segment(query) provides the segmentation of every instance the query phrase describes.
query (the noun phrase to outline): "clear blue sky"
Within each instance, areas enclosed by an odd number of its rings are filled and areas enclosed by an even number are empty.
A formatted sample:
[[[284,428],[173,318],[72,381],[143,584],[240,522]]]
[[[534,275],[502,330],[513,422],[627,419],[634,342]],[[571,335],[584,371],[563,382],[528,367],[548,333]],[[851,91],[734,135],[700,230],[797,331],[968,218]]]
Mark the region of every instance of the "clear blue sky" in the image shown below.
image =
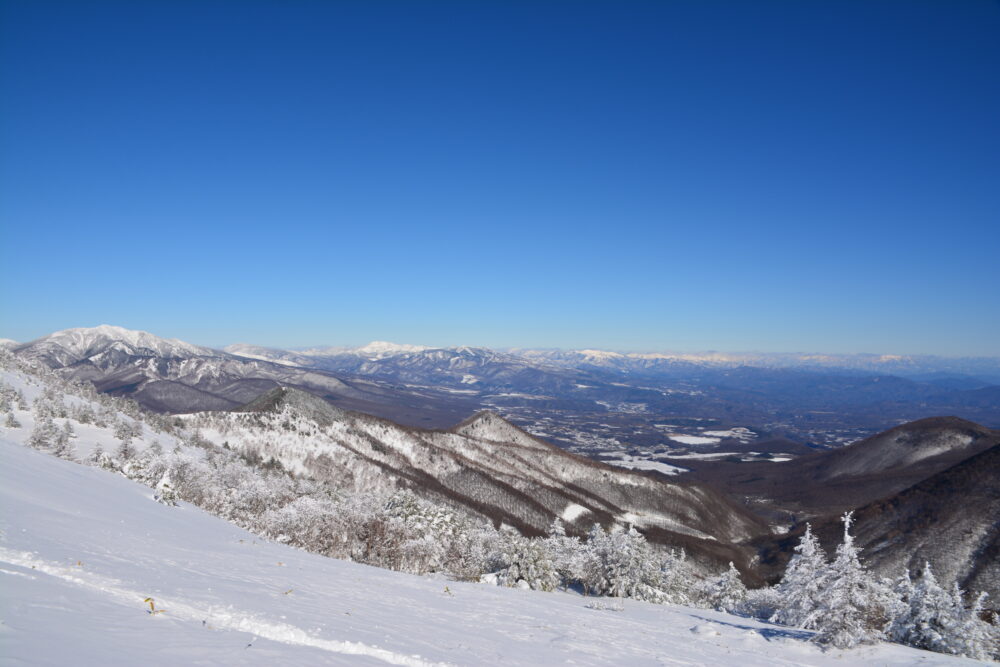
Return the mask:
[[[362,343],[374,338],[416,343],[640,349],[877,352],[1000,355],[1000,3],[987,1],[687,2],[305,2],[58,2],[5,0],[0,5],[0,335],[25,341],[57,329],[111,323],[214,346],[239,341],[280,346]]]

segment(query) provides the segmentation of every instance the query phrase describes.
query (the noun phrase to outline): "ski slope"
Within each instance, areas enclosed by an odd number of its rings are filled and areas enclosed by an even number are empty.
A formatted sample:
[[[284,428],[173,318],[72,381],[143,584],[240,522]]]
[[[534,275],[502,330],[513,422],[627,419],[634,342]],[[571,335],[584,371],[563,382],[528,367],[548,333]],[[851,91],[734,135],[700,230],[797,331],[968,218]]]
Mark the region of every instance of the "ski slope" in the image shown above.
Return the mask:
[[[953,665],[974,662],[888,644],[827,653],[804,641],[808,634],[720,613],[690,608],[494,587],[397,573],[319,556],[267,542],[191,506],[169,507],[153,502],[151,490],[115,474],[51,457],[8,440],[0,429],[0,663],[7,665],[354,664],[368,665],[493,664],[763,665]],[[147,596],[165,613],[148,614]]]

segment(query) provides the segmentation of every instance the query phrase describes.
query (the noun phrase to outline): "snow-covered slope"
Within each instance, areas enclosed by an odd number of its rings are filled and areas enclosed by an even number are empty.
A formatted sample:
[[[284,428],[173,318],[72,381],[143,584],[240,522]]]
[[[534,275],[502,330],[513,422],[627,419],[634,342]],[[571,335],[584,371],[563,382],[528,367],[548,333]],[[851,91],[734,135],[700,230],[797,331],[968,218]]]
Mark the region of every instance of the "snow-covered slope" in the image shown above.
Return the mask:
[[[818,470],[817,479],[825,480],[854,476],[870,475],[896,471],[944,459],[944,463],[936,466],[940,469],[969,457],[994,445],[1000,440],[1000,434],[974,423],[955,418],[929,418],[905,424],[829,453],[824,456]]]
[[[309,358],[292,351],[287,351],[241,343],[225,346],[224,351],[230,354],[246,358],[273,362],[278,364],[301,367],[308,367],[313,365]]]
[[[238,412],[197,414],[186,418],[209,441],[264,460],[275,459],[286,469],[317,479],[351,484],[355,489],[411,488],[426,497],[456,505],[483,517],[511,525],[528,534],[543,534],[557,517],[565,519],[581,535],[597,521],[605,526],[634,524],[658,542],[684,547],[715,568],[731,560],[745,565],[752,554],[736,544],[766,530],[764,524],[711,489],[696,485],[681,485],[578,457],[527,434],[494,413],[484,412],[449,431],[414,429],[367,415],[340,410],[309,394],[285,388],[275,390]]]
[[[501,588],[412,576],[318,556],[265,541],[190,506],[170,507],[152,501],[151,490],[109,472],[64,461],[7,441],[0,428],[0,654],[9,665],[347,664],[376,665],[478,664],[695,665],[959,665],[973,662],[887,644],[825,653],[804,641],[809,634],[717,612],[629,601],[602,602],[576,595]],[[162,613],[149,614],[148,597]]]

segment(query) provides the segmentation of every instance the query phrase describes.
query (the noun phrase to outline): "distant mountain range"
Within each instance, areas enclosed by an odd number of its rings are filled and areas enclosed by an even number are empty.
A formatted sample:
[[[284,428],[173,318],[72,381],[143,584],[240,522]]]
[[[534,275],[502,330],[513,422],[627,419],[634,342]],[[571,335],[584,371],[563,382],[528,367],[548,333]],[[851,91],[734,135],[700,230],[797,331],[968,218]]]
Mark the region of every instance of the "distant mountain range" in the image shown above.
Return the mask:
[[[278,350],[242,344],[218,350],[111,326],[64,330],[28,343],[4,345],[20,356],[38,361],[65,377],[94,382],[102,391],[129,396],[152,410],[179,413],[239,406],[276,387],[289,386],[308,391],[342,407],[385,417],[412,426],[445,427],[480,409],[495,409],[530,431],[544,433],[560,445],[593,455],[608,447],[579,436],[592,423],[606,428],[604,442],[657,443],[655,424],[671,419],[712,420],[720,427],[739,426],[817,446],[836,445],[904,422],[932,415],[952,415],[1000,427],[1000,385],[990,384],[1000,374],[1000,360],[866,355],[694,355],[628,354],[600,351],[506,350],[470,347],[436,348],[376,342],[357,348]]]
[[[453,423],[475,409],[475,404],[456,406],[456,400],[445,393],[438,395],[395,388],[385,383],[367,381],[363,378],[342,379],[324,371],[229,353],[113,326],[60,331],[32,342],[10,347],[17,356],[43,364],[67,379],[90,381],[102,392],[130,397],[153,411],[173,413],[231,409],[240,406],[277,387],[296,387],[351,409],[378,413],[390,408],[394,416],[415,421],[430,419],[436,422]]]

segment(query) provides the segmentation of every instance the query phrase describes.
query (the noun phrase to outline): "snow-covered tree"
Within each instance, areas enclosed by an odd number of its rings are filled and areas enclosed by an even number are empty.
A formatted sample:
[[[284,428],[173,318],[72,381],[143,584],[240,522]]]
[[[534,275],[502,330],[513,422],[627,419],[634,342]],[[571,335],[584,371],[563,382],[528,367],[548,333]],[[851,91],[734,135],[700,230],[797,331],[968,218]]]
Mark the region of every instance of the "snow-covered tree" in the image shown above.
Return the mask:
[[[795,549],[795,553],[790,560],[781,581],[775,588],[778,599],[779,608],[772,617],[772,621],[795,627],[811,629],[815,626],[816,617],[815,613],[824,595],[825,583],[823,579],[827,565],[825,554],[811,530],[811,525],[807,524],[806,529]]]
[[[769,586],[755,589],[748,589],[747,594],[747,599],[743,607],[743,611],[749,616],[761,620],[769,620],[774,619],[781,607],[781,599],[776,590],[776,587]]]
[[[981,660],[1000,660],[1000,629],[983,619],[984,604],[988,593],[981,592],[973,600],[971,605],[965,607],[962,592],[956,581],[952,589],[953,603],[957,611],[957,621],[948,648],[951,653]]]
[[[70,411],[71,416],[77,421],[82,424],[88,424],[93,423],[95,416],[93,410],[89,404],[79,404]]]
[[[498,583],[504,586],[529,588],[536,590],[553,591],[561,582],[546,541],[541,539],[531,539],[511,534],[506,542],[506,549],[502,557],[506,564],[498,573]]]
[[[717,610],[735,613],[742,611],[743,607],[747,600],[747,590],[740,578],[739,573],[731,561],[728,570],[718,577],[710,581],[705,592],[706,600],[711,607]]]
[[[115,438],[119,439],[123,445],[127,446],[131,444],[132,440],[139,435],[141,435],[141,431],[138,432],[134,425],[125,419],[120,419],[115,423],[114,430],[114,434]]]
[[[583,555],[584,551],[578,538],[566,535],[565,527],[561,520],[556,518],[550,526],[546,540],[548,552],[552,555],[553,562],[562,581],[569,583],[580,580],[583,564]]]
[[[13,412],[8,412],[4,425],[8,428],[20,428],[21,424],[16,418]]]
[[[960,655],[980,659],[989,658],[996,650],[996,638],[993,629],[979,618],[984,595],[978,596],[970,607],[966,607],[961,590],[956,583],[950,592],[940,585],[933,573],[930,564],[926,563],[916,581],[911,581],[908,572],[896,588],[904,598],[905,605],[903,611],[894,619],[890,629],[890,636],[893,641],[932,651]]]
[[[46,450],[52,447],[55,443],[59,429],[55,424],[51,415],[45,412],[40,416],[36,416],[35,423],[27,442],[29,446],[38,449]]]
[[[171,479],[169,470],[165,470],[155,488],[156,492],[154,498],[156,501],[169,506],[176,506],[178,498]]]
[[[850,532],[852,521],[852,511],[843,516],[844,532],[843,542],[838,547],[834,561],[827,566],[823,574],[823,594],[819,604],[807,620],[818,630],[815,641],[832,645],[838,648],[849,648],[861,643],[872,643],[885,638],[885,629],[889,622],[889,611],[881,604],[884,598],[881,586],[866,570],[859,560],[859,551]]]
[[[51,453],[61,458],[72,458],[72,448],[70,444],[70,433],[61,428],[54,427],[53,439]]]
[[[497,536],[497,531],[493,529],[491,525],[475,523],[470,521],[463,530],[458,531],[454,538],[447,544],[446,570],[459,580],[470,581],[479,581],[482,575],[486,574],[488,570],[487,564]]]
[[[671,549],[662,560],[660,576],[660,588],[663,593],[663,601],[675,604],[691,604],[696,595],[696,583],[699,579],[692,565],[688,560],[684,549]]]
[[[6,382],[0,381],[0,412],[11,412],[14,408],[13,404],[15,399],[15,390],[9,385]]]
[[[585,563],[583,567],[583,583],[590,592],[615,597],[626,597],[655,602],[663,600],[661,562],[643,536],[631,526],[626,530],[617,530],[607,533],[599,524],[595,524],[590,533],[586,545]]]

